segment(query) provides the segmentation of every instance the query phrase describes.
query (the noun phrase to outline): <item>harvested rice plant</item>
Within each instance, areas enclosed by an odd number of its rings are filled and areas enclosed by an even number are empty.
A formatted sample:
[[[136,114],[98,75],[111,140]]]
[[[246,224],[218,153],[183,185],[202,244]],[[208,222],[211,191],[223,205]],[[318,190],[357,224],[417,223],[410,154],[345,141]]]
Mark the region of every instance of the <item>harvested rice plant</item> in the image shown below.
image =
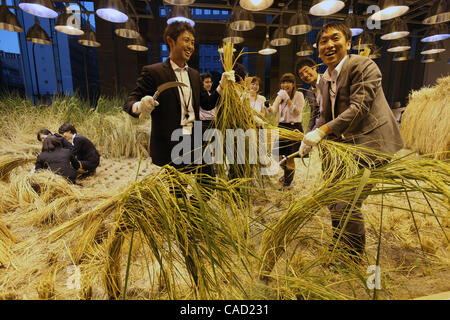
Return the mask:
[[[326,141],[306,159],[295,158],[297,169],[293,189],[280,191],[277,182],[281,172],[271,176],[261,177],[262,186],[252,175],[231,180],[221,177],[207,183],[168,167],[156,167],[148,157],[148,120],[135,120],[125,116],[120,108],[120,99],[101,98],[101,108],[91,112],[77,97],[58,97],[51,106],[35,106],[12,95],[1,98],[1,137],[3,147],[0,160],[1,181],[0,218],[0,299],[331,299],[410,299],[449,290],[448,278],[450,253],[449,179],[450,167],[446,158],[423,155],[408,149],[402,150],[385,167],[358,171],[348,155],[364,155],[368,150]],[[30,173],[40,146],[34,135],[43,126],[54,128],[66,121],[72,122],[95,141],[101,151],[102,159],[96,174],[82,181],[82,186],[69,184],[66,180],[47,170]],[[348,194],[356,184],[362,193],[366,184],[375,184],[362,209],[366,223],[366,253],[362,264],[350,264],[333,245],[327,205],[337,199],[347,199],[351,203],[356,194]],[[325,150],[342,161],[331,170],[346,170],[337,183],[332,184],[322,173],[319,153]],[[340,259],[349,265],[344,270],[332,270],[326,266],[330,259]],[[373,272],[370,266],[379,266],[381,272],[376,286],[367,285]],[[279,133],[301,141],[303,134],[286,130]],[[185,197],[174,197],[174,187],[183,188]]]

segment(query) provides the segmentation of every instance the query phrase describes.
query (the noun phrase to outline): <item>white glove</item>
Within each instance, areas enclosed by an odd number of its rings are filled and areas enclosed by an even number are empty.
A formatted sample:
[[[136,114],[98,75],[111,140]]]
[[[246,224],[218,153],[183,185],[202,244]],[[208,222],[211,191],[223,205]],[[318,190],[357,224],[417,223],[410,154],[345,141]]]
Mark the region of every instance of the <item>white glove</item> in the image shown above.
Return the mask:
[[[303,141],[306,145],[312,146],[316,146],[326,135],[323,131],[318,128],[308,133],[304,136]]]
[[[144,115],[149,114],[153,111],[155,107],[159,105],[159,103],[155,100],[154,100],[152,96],[146,95],[148,96],[143,97],[139,102],[136,102],[133,106],[133,112],[137,114],[142,114]]]
[[[235,82],[235,72],[236,71],[232,70],[228,72],[223,72],[221,78],[221,79],[219,83],[222,88],[225,83],[225,81],[228,81]]]
[[[299,149],[299,153],[301,157],[302,157],[310,153],[312,149],[312,146],[310,146],[304,143],[304,140],[303,142],[302,140],[301,145]]]
[[[285,90],[281,89],[277,94],[282,100],[287,101],[289,98],[290,100],[290,98],[288,94]]]

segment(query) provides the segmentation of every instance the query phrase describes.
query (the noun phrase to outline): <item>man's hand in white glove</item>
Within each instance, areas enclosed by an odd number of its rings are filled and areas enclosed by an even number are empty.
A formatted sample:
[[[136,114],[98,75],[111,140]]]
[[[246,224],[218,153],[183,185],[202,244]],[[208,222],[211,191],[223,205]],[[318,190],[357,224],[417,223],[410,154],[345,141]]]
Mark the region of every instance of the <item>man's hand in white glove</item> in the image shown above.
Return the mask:
[[[133,112],[137,114],[148,115],[146,114],[151,114],[155,107],[159,105],[159,103],[155,100],[154,100],[152,96],[146,95],[148,96],[143,97],[140,101],[133,104]]]
[[[221,79],[217,88],[218,93],[221,95],[222,95],[222,91],[226,82],[228,81],[235,82],[235,72],[234,70],[230,70],[232,71],[222,73]]]
[[[288,94],[285,90],[281,89],[277,94],[283,101],[286,101],[290,99],[289,95]]]
[[[301,145],[299,149],[299,155],[302,157],[310,153],[312,149],[312,146],[310,146],[304,143],[304,140],[303,142],[302,140]]]
[[[316,129],[308,133],[304,136],[303,141],[306,145],[312,146],[316,146],[326,135],[326,133],[321,130],[322,129],[317,128]]]

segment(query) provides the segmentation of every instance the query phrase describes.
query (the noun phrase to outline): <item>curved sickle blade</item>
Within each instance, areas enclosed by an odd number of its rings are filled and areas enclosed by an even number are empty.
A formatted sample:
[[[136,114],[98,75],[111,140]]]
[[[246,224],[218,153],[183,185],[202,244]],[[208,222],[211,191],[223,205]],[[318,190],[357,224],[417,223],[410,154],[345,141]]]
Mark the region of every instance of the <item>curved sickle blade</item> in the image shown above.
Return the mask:
[[[154,95],[153,98],[156,100],[159,95],[164,91],[170,88],[177,87],[186,87],[188,86],[184,83],[176,81],[170,81],[172,82],[167,82],[157,87],[157,90]]]

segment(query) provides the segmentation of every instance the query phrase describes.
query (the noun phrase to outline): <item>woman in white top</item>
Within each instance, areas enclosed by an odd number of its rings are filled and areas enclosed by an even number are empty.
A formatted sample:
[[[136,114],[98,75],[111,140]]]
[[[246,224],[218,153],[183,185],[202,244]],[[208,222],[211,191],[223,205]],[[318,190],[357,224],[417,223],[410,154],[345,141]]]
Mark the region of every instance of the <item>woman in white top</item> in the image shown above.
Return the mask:
[[[258,94],[260,86],[261,81],[259,77],[255,76],[252,79],[250,86],[250,104],[253,109],[264,116],[265,114],[265,109],[264,104],[266,100],[267,99],[263,96]]]
[[[296,90],[296,81],[295,76],[291,73],[282,74],[280,81],[280,89],[272,106],[267,110],[272,113],[278,113],[278,117],[279,127],[286,128],[292,130],[298,129],[303,133],[302,124],[302,114],[304,102],[304,97],[302,93]],[[291,141],[291,140],[280,139],[280,143],[279,156],[288,156],[298,151],[300,144],[300,142]],[[293,181],[295,170],[295,162],[293,157],[285,162],[283,167],[284,171],[283,187],[289,187]]]

